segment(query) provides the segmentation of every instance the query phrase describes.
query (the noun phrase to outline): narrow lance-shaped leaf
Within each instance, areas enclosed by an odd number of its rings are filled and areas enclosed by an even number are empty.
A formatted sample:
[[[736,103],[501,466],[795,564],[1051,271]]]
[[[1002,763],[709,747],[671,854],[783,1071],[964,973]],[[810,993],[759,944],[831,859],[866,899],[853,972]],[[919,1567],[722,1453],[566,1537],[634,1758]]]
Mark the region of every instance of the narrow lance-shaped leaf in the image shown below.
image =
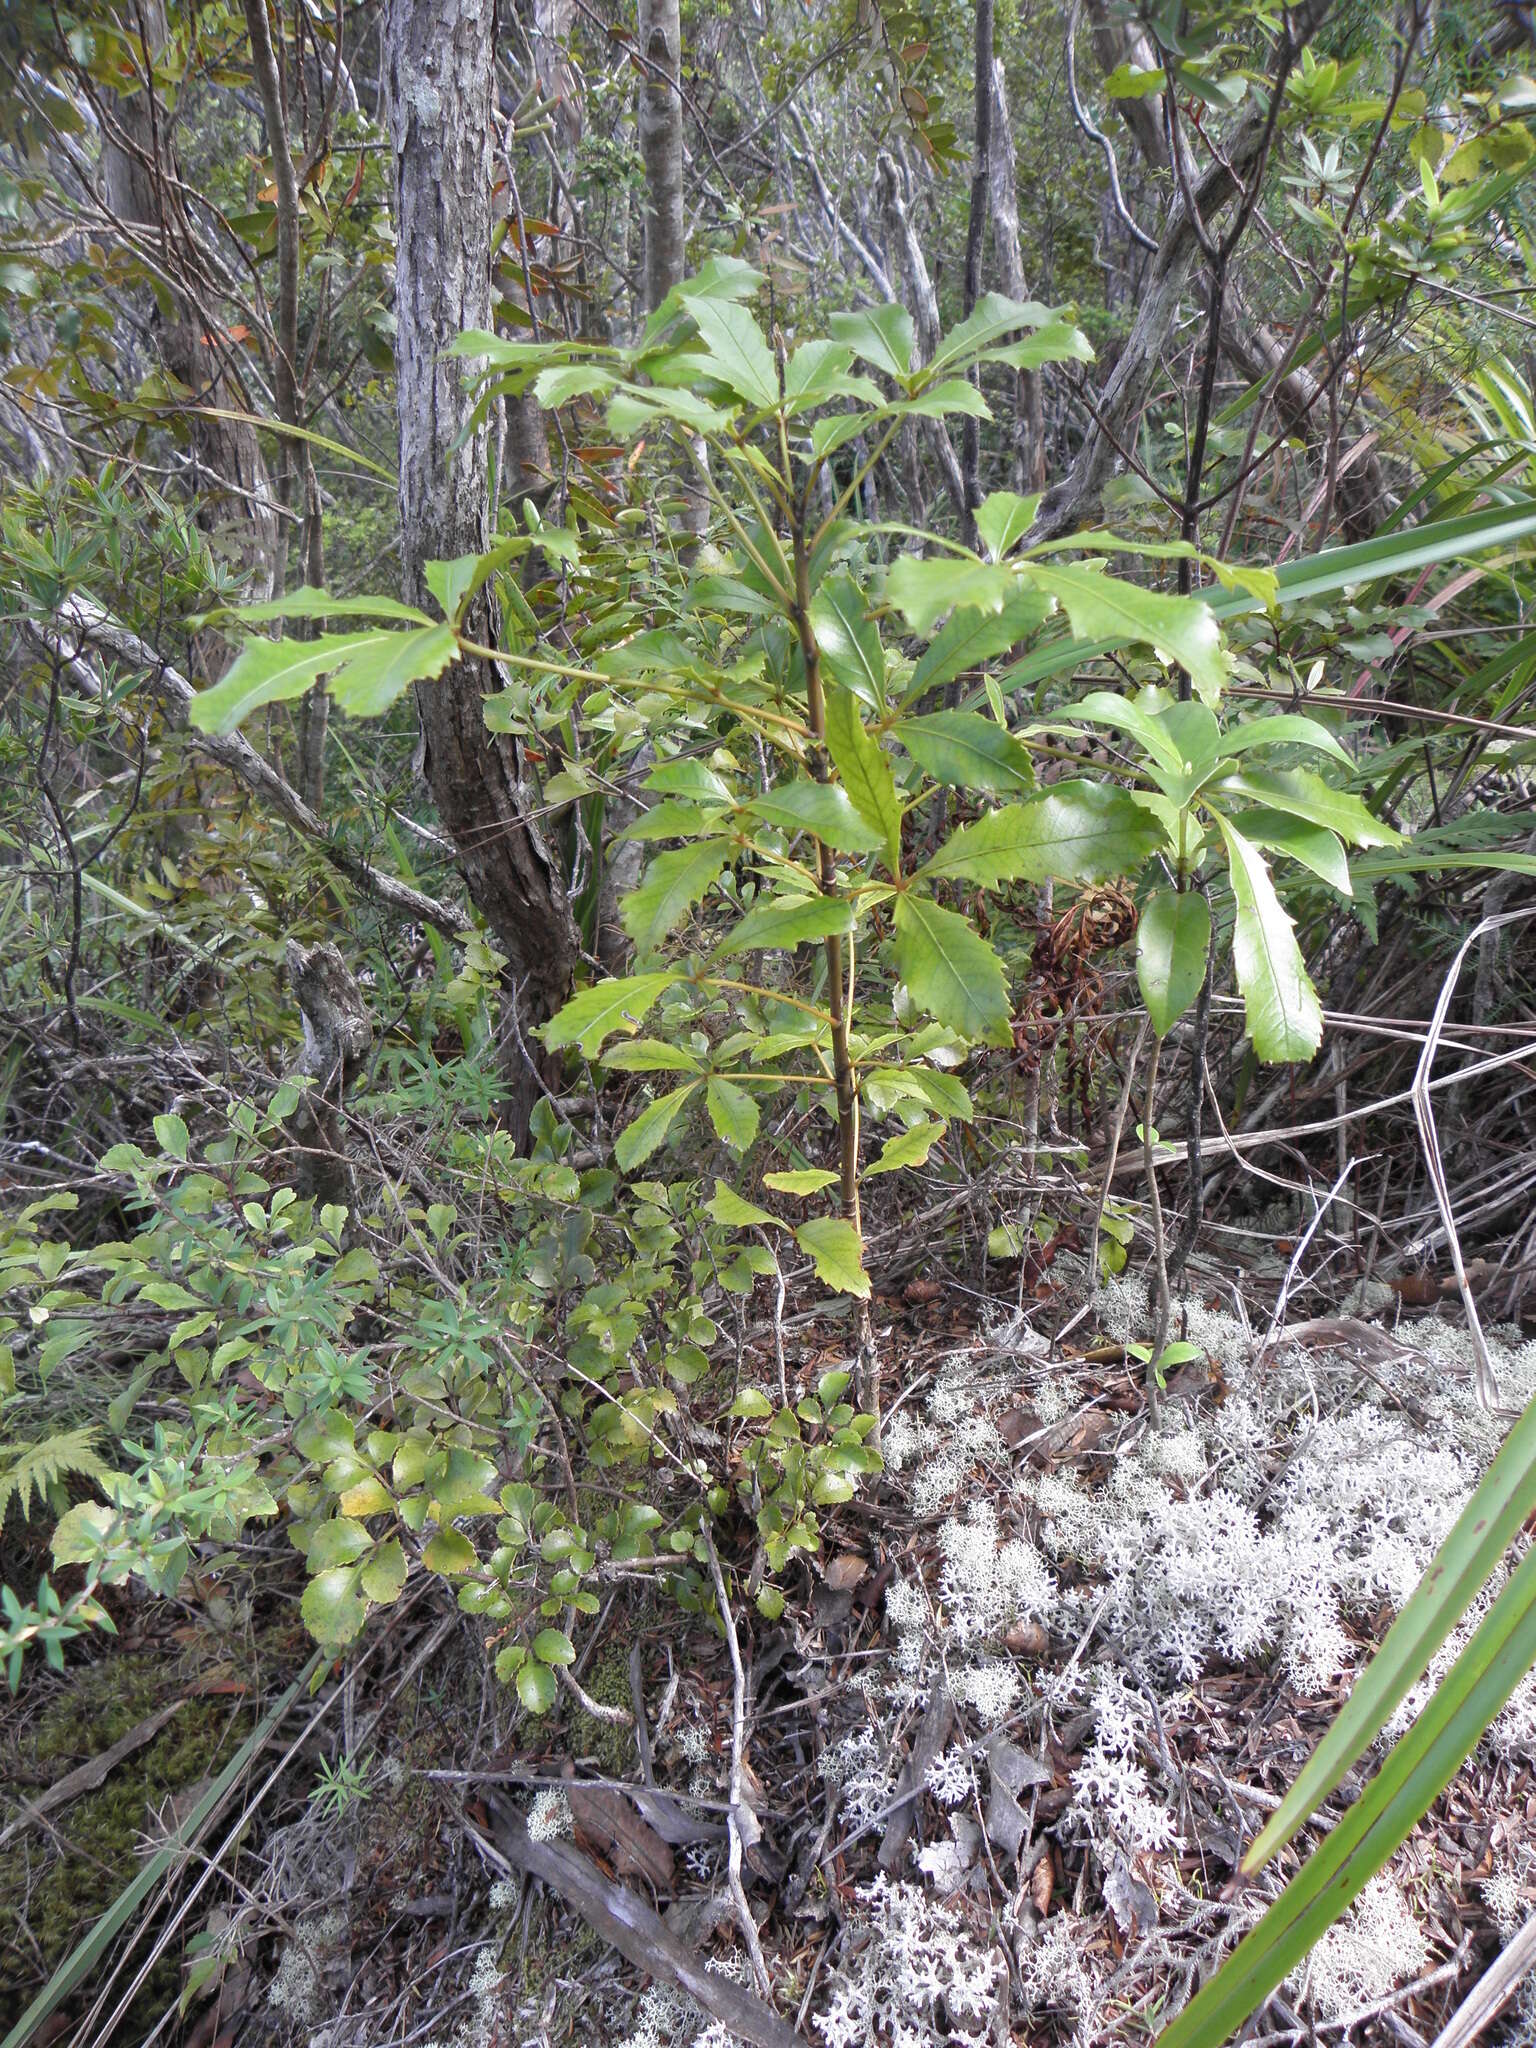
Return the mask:
[[[1282,908],[1263,857],[1226,818],[1217,820],[1227,847],[1236,912],[1232,950],[1238,983],[1244,997],[1247,1028],[1259,1059],[1272,1062],[1310,1061],[1322,1038],[1322,1015],[1316,991],[1305,969],[1290,919]]]
[[[1205,1987],[1158,2037],[1160,2048],[1220,2048],[1299,1963],[1392,1856],[1447,1785],[1536,1661],[1536,1551],[1526,1555],[1455,1664],[1361,1795],[1335,1825],[1296,1876]]]
[[[1536,1503],[1536,1403],[1534,1399],[1522,1413],[1376,1654],[1355,1681],[1348,1696],[1297,1779],[1244,1857],[1244,1870],[1259,1871],[1333,1791],[1375,1739],[1475,1599]]]
[[[901,811],[889,762],[882,748],[865,729],[854,697],[848,690],[833,686],[826,690],[826,745],[851,803],[871,829],[879,833],[886,864],[893,877],[899,873]]]

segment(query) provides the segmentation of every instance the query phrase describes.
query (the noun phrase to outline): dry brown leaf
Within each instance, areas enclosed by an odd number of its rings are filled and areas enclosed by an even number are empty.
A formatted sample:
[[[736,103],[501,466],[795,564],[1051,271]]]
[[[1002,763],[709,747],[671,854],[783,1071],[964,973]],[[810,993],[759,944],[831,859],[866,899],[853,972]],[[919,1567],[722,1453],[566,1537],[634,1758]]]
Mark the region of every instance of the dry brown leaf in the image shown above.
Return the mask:
[[[834,1591],[849,1591],[861,1582],[870,1569],[869,1560],[859,1553],[845,1552],[834,1558],[828,1565],[825,1572],[825,1583]]]

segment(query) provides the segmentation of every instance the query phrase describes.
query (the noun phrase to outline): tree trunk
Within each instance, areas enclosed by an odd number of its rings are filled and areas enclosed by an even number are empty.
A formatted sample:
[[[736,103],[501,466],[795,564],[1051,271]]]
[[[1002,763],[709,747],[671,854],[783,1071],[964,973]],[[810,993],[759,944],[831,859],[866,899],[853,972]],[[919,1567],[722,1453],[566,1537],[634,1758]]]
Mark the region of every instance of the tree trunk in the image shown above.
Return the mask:
[[[995,252],[1002,289],[1007,296],[1021,303],[1031,296],[1021,250],[1015,154],[1002,59],[991,60],[992,97],[987,166]],[[1045,477],[1045,432],[1039,372],[1025,369],[1017,372],[1016,409],[1013,430],[1017,490],[1027,492],[1043,488]]]
[[[640,150],[645,173],[645,283],[647,312],[654,311],[683,273],[685,242],[683,194],[683,141],[680,87],[681,39],[679,0],[639,0],[639,46],[643,75],[640,89],[638,123]]]
[[[195,517],[205,530],[231,529],[238,535],[237,554],[250,579],[247,595],[256,600],[270,595],[284,544],[278,509],[255,429],[244,421],[210,416],[213,411],[249,411],[245,394],[232,384],[221,354],[218,285],[210,257],[197,240],[183,207],[181,177],[164,116],[156,109],[152,79],[168,35],[163,0],[146,0],[128,44],[143,84],[132,93],[106,97],[101,156],[101,190],[129,250],[142,247],[174,289],[169,314],[158,296],[152,320],[165,368],[191,393],[185,416],[190,443],[200,474],[194,497]],[[200,662],[212,676],[225,660],[219,635],[201,634],[196,641]]]
[[[383,40],[396,198],[396,355],[404,595],[418,605],[426,600],[424,569],[427,561],[485,552],[490,542],[487,428],[469,429],[471,405],[458,363],[443,353],[461,330],[491,328],[492,147],[494,0],[387,0]],[[500,683],[490,661],[464,661],[417,690],[426,776],[472,893],[506,962],[508,1121],[518,1145],[526,1144],[531,1108],[548,1076],[531,1029],[552,1015],[569,990],[579,950],[564,883],[527,809],[515,741],[485,729],[482,699]],[[499,627],[493,606],[482,592],[467,619],[467,637],[490,646]]]
[[[653,313],[685,275],[680,14],[678,0],[639,0],[639,46],[643,72],[638,109],[638,136],[645,173],[644,312]],[[641,878],[645,849],[640,842],[618,837],[641,811],[633,790],[654,763],[654,751],[647,742],[630,757],[620,790],[605,805],[594,939],[596,955],[608,973],[623,973],[633,952],[620,920],[620,904]],[[686,464],[679,480],[685,506],[682,525],[689,535],[702,535],[707,524],[708,504],[691,467]]]

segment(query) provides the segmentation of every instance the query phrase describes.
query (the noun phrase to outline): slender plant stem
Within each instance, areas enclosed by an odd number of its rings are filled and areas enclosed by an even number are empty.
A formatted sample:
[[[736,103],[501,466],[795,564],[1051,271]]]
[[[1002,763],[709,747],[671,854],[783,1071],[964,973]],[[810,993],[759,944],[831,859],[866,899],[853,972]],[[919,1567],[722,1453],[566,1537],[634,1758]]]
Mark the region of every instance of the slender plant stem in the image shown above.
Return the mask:
[[[1152,1346],[1146,1369],[1146,1393],[1149,1414],[1154,1427],[1161,1426],[1161,1393],[1158,1362],[1167,1343],[1171,1319],[1171,1300],[1168,1277],[1164,1220],[1156,1175],[1154,1121],[1156,1090],[1163,1039],[1154,1037],[1147,1073],[1142,1128],[1143,1154],[1152,1224],[1156,1287],[1156,1315]]]

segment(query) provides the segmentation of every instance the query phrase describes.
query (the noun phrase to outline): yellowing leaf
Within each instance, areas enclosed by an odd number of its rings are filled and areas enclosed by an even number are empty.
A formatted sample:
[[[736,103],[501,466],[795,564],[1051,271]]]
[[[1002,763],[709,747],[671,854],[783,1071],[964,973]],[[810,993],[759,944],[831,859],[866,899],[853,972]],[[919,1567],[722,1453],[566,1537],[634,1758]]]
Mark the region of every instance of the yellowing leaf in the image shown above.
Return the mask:
[[[862,1243],[859,1233],[850,1222],[839,1218],[817,1218],[799,1226],[794,1233],[797,1243],[811,1257],[818,1279],[836,1291],[864,1299],[871,1293],[870,1282],[862,1263]]]

